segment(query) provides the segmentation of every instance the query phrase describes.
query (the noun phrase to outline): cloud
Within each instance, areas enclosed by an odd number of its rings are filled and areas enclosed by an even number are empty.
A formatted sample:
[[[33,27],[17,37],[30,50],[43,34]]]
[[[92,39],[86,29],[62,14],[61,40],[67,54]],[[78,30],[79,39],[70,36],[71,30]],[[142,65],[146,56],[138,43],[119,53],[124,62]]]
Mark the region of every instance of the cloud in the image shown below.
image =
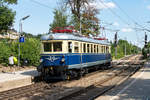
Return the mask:
[[[130,28],[124,28],[120,31],[125,32],[131,32],[134,31]]]
[[[150,5],[148,5],[147,8],[148,9],[150,10]]]
[[[119,26],[119,23],[118,22],[114,22],[113,25],[115,26]]]
[[[116,5],[112,2],[106,2],[103,0],[101,0],[101,2],[97,0],[95,1],[97,2],[92,2],[91,1],[90,6],[95,7],[98,9],[105,9],[112,8],[116,8]],[[102,4],[102,2],[103,2],[103,3]]]

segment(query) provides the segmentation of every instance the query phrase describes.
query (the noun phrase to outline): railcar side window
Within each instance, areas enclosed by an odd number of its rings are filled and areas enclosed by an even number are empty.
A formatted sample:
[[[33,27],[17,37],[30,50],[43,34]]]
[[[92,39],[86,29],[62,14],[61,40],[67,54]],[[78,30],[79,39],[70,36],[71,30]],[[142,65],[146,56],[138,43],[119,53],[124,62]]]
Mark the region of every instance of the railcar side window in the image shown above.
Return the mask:
[[[83,52],[86,53],[86,44],[84,42],[83,47]]]
[[[101,53],[101,46],[99,44],[99,53]]]
[[[99,53],[99,49],[97,44],[97,53]]]
[[[80,52],[83,53],[82,43],[80,43]]]
[[[72,53],[72,42],[68,42],[68,52],[71,53]]]
[[[94,45],[94,53],[96,53],[96,45]]]
[[[62,42],[53,42],[53,46],[54,52],[58,52],[62,51]]]
[[[87,53],[91,52],[90,51],[90,46],[91,45],[87,44]]]
[[[106,46],[104,46],[104,53],[106,53]]]
[[[104,53],[104,47],[102,45],[101,50],[101,52]]]
[[[79,46],[78,42],[75,42],[74,45],[74,52],[77,53],[79,52]]]
[[[106,49],[106,53],[109,53],[109,47],[107,45]]]
[[[91,44],[91,53],[93,53],[93,44]]]
[[[44,52],[51,52],[52,51],[52,47],[51,49],[52,45],[51,43],[43,43],[44,48]]]

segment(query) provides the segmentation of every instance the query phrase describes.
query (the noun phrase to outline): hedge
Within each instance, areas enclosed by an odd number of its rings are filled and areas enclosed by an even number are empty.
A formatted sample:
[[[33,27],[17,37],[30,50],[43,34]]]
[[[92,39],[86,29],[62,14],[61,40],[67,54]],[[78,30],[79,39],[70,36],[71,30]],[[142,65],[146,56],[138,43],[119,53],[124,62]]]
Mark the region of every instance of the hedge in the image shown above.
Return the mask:
[[[40,40],[39,40],[35,38],[27,38],[24,43],[20,43],[20,54],[21,64],[23,64],[23,60],[26,59],[30,62],[28,62],[29,65],[38,66],[39,64],[40,53],[40,49],[41,45],[40,44]],[[2,64],[6,66],[8,66],[8,59],[11,54],[12,54],[16,57],[18,58],[18,46],[19,42],[17,41],[0,41],[0,64]]]

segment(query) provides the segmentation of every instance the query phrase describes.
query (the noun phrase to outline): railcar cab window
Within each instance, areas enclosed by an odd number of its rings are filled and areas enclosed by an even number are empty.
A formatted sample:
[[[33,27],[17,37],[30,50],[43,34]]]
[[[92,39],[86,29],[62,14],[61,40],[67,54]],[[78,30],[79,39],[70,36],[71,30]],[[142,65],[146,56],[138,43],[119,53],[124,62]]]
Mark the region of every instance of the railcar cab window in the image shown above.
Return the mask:
[[[62,51],[62,42],[54,42],[53,45],[54,52],[58,52]]]
[[[44,51],[45,52],[61,52],[62,50],[62,42],[45,42],[43,43]]]
[[[44,48],[44,52],[52,52],[52,43],[43,43]]]

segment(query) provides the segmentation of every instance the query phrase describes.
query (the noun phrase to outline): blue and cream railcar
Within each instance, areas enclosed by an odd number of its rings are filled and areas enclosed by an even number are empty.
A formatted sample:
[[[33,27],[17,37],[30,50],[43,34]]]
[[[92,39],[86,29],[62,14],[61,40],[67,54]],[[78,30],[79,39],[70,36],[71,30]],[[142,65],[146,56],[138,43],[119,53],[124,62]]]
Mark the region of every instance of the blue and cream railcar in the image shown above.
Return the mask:
[[[93,68],[96,66],[110,64],[111,61],[110,48],[111,50],[110,43],[107,42],[109,41],[103,40],[96,40],[91,38],[80,36],[76,36],[72,34],[62,33],[54,33],[56,34],[52,34],[46,35],[41,37],[42,44],[41,63],[39,67],[38,66],[38,71],[42,73],[42,75],[50,77],[55,76],[63,76],[61,77],[75,76],[79,75],[79,74],[87,72],[88,67],[89,68]]]

